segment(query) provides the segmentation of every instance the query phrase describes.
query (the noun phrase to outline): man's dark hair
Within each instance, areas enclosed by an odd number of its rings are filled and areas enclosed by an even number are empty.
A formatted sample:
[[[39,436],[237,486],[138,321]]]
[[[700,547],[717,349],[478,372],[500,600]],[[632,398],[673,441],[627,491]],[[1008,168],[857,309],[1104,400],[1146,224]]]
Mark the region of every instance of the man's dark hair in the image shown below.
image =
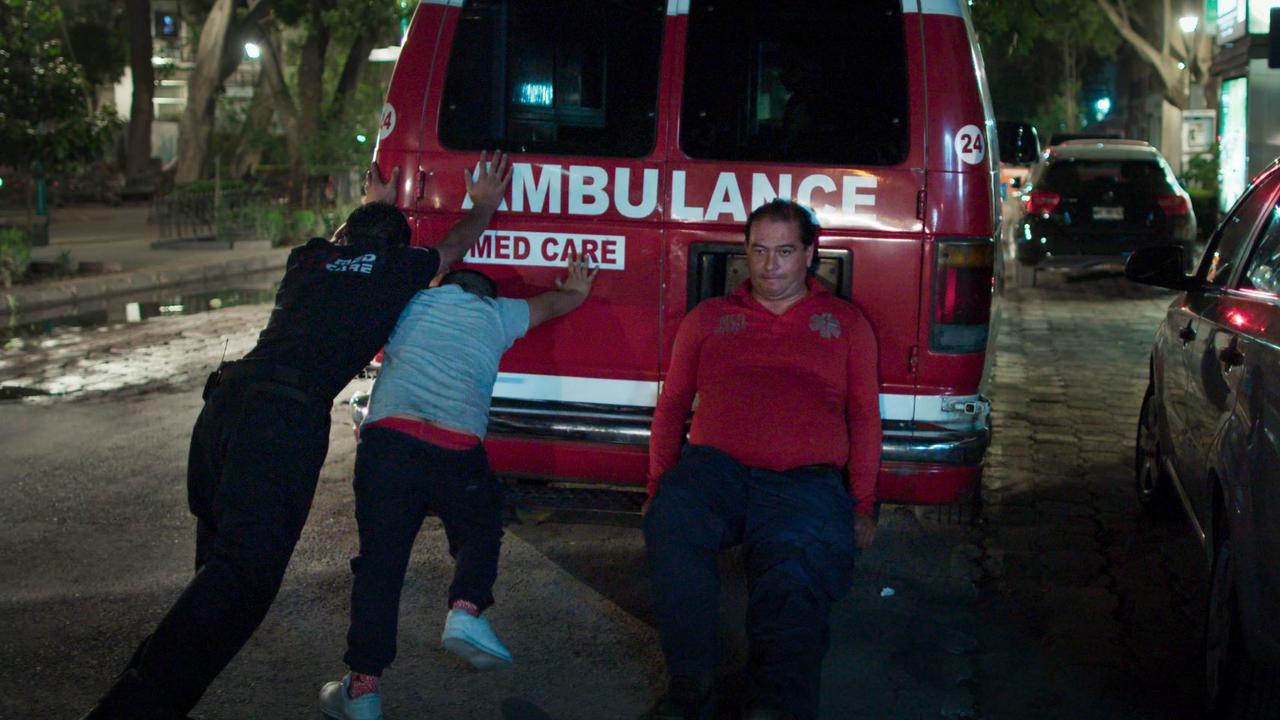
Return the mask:
[[[346,243],[352,246],[377,251],[406,247],[410,244],[411,230],[402,212],[393,205],[379,202],[365,204],[353,210],[347,218],[345,226]]]
[[[440,286],[452,284],[460,286],[464,290],[480,297],[494,299],[498,294],[496,283],[484,273],[469,269],[452,270],[443,277],[440,282]]]
[[[758,207],[751,213],[746,222],[745,239],[749,244],[751,231],[755,223],[763,219],[793,223],[799,231],[801,241],[804,248],[815,247],[814,256],[809,268],[810,273],[816,271],[819,259],[817,249],[818,235],[821,228],[812,209],[788,199],[776,198]]]

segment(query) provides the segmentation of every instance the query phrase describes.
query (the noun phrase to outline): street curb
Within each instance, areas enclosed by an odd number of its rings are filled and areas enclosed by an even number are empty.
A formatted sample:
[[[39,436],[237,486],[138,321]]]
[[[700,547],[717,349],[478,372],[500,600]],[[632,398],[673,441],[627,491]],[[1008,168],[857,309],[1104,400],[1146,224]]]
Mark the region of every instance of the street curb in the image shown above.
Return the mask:
[[[105,275],[50,282],[28,287],[16,287],[7,292],[0,291],[10,314],[53,308],[127,293],[224,278],[231,276],[282,269],[286,265],[289,249],[282,248],[277,252],[185,266],[143,269]]]

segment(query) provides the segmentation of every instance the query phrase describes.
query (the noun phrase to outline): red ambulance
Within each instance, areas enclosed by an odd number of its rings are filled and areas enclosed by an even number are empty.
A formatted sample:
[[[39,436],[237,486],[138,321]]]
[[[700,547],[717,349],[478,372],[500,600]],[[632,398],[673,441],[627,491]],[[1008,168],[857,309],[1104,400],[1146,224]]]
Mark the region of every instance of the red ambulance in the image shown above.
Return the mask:
[[[420,244],[434,241],[467,210],[463,172],[474,169],[479,150],[496,147],[515,153],[513,180],[506,200],[465,263],[493,276],[505,296],[524,297],[551,287],[569,255],[589,255],[602,270],[584,308],[532,331],[505,355],[495,389],[487,447],[494,469],[508,477],[545,481],[552,487],[644,488],[649,425],[678,324],[699,300],[729,292],[746,278],[742,229],[749,211],[775,196],[790,197],[814,209],[821,224],[819,276],[865,311],[879,336],[884,436],[878,493],[883,501],[931,504],[959,502],[975,488],[990,436],[989,405],[983,395],[990,337],[994,244],[999,222],[993,112],[966,2],[955,0],[422,0],[409,27],[382,112],[376,159],[384,175],[401,168],[399,199]]]

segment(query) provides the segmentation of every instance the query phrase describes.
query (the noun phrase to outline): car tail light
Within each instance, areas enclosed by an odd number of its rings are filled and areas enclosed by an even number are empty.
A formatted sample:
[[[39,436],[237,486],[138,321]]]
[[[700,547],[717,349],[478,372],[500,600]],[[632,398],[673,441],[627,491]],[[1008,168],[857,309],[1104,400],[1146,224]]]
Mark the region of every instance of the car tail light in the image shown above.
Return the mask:
[[[935,351],[953,353],[978,352],[986,348],[993,287],[994,244],[989,238],[943,240],[938,242],[930,336],[930,348]]]
[[[1053,212],[1061,200],[1061,196],[1059,194],[1047,191],[1032,191],[1025,196],[1023,200],[1024,210],[1029,213],[1042,213],[1047,214]]]
[[[1157,198],[1159,205],[1166,216],[1182,216],[1187,215],[1190,211],[1190,204],[1187,198],[1178,194],[1164,194]]]

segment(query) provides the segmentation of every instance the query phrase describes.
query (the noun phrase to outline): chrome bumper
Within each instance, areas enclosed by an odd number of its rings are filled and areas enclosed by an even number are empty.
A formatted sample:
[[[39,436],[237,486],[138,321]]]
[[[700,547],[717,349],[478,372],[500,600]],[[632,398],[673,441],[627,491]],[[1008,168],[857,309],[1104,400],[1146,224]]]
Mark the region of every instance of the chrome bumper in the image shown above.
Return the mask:
[[[490,436],[542,440],[567,441],[619,445],[647,446],[652,418],[652,408],[537,401],[526,401],[495,398],[491,404],[489,430]],[[979,465],[991,440],[991,429],[986,417],[980,414],[968,427],[957,429],[893,420],[883,422],[882,462],[967,466]],[[364,418],[367,395],[358,393],[351,398],[353,421],[357,426]]]

